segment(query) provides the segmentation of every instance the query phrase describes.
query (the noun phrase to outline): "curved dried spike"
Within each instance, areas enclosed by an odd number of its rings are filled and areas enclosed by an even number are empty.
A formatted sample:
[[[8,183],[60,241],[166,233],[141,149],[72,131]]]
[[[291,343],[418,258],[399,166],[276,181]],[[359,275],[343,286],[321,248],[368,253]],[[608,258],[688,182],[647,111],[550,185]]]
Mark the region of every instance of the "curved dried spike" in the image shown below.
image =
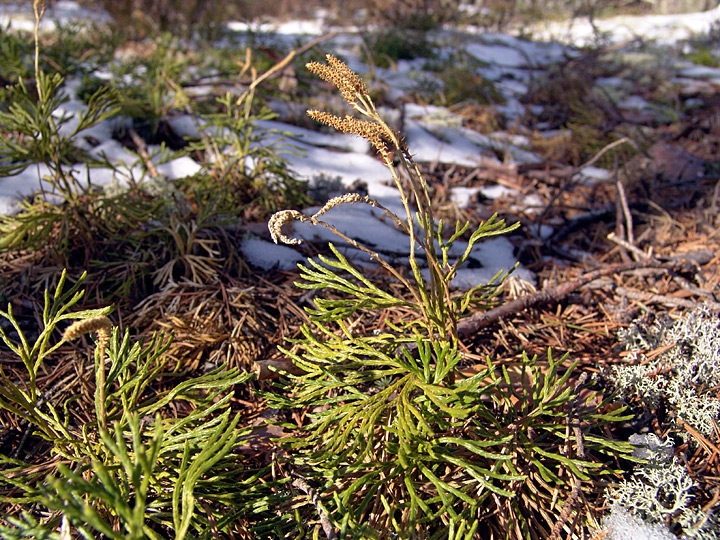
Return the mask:
[[[330,54],[326,54],[326,58],[329,64],[335,69],[339,76],[345,80],[355,91],[361,94],[367,94],[368,91],[366,86],[360,77],[343,62]]]
[[[268,227],[273,241],[277,244],[280,242],[287,244],[299,244],[303,242],[300,239],[292,238],[285,236],[282,232],[282,227],[286,224],[298,220],[303,221],[308,219],[302,214],[295,210],[285,210],[274,213],[268,222]]]

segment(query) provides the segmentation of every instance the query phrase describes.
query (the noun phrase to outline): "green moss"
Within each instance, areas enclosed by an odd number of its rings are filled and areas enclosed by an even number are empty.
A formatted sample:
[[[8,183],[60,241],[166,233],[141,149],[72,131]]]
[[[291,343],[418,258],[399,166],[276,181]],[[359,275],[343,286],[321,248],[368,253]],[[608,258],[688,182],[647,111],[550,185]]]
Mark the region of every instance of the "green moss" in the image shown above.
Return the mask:
[[[700,48],[688,54],[684,57],[696,64],[715,68],[720,67],[720,55],[718,55],[717,51],[709,48]]]
[[[426,32],[417,30],[405,29],[394,29],[390,31],[386,29],[368,34],[365,38],[369,57],[365,61],[378,67],[387,68],[399,60],[411,60],[417,58],[431,58],[434,54],[432,45],[428,40]]]

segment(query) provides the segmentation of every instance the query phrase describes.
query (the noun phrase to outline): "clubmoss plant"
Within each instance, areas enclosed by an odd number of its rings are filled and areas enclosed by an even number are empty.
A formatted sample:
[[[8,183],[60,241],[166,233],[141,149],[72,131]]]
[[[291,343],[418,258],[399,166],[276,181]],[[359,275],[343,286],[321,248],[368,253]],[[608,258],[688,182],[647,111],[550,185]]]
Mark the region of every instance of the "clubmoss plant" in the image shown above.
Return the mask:
[[[241,96],[222,95],[211,113],[200,117],[201,140],[187,141],[187,146],[172,155],[163,144],[158,150],[140,148],[146,141],[136,135],[137,163],[117,165],[104,158],[91,158],[82,150],[83,130],[122,112],[146,123],[144,135],[150,139],[153,126],[167,127],[165,115],[179,107],[193,111],[182,86],[181,72],[194,58],[168,35],[158,38],[149,58],[127,63],[126,73],[144,68],[147,75],[127,85],[98,79],[88,80],[82,93],[88,107],[73,118],[62,113],[70,90],[61,72],[69,72],[73,66],[55,65],[56,73],[45,71],[42,56],[33,70],[30,40],[7,43],[6,54],[13,64],[29,63],[27,76],[4,92],[9,104],[0,106],[3,135],[0,139],[0,177],[37,171],[37,192],[19,203],[17,213],[0,217],[0,255],[14,258],[20,253],[32,253],[45,263],[61,268],[80,268],[102,277],[101,302],[135,300],[149,295],[172,280],[190,279],[197,283],[217,279],[219,271],[243,272],[243,263],[225,226],[249,218],[263,219],[280,207],[309,204],[303,183],[294,178],[280,152],[287,149],[279,133],[266,134],[254,128],[258,120],[271,119],[271,112],[257,105],[257,86],[287,65],[293,56],[266,72],[257,71],[258,60],[248,51],[239,76],[251,75],[252,83]],[[193,176],[178,180],[166,179],[152,165],[191,152],[204,157],[203,168]],[[116,185],[101,189],[93,184],[95,167],[112,170]],[[79,162],[88,166],[86,179],[78,173]],[[40,278],[30,286],[41,292],[45,285]],[[38,22],[42,16],[42,2],[36,3]],[[35,55],[41,52],[40,40],[35,40]],[[68,59],[58,54],[59,61]]]
[[[118,96],[118,101],[123,115],[133,119],[136,128],[149,129],[151,137],[157,135],[160,123],[170,112],[184,109],[190,99],[181,86],[181,75],[188,70],[189,61],[186,54],[182,54],[178,41],[169,34],[163,34],[148,45],[150,53],[116,65],[112,85]]]
[[[0,111],[0,123],[3,127],[3,135],[0,139],[0,176],[14,176],[30,168],[37,170],[39,189],[33,201],[21,203],[18,214],[11,216],[0,216],[0,251],[22,248],[39,249],[47,245],[51,236],[57,238],[63,252],[67,249],[73,236],[82,238],[81,243],[92,243],[93,229],[97,229],[102,219],[103,210],[112,212],[112,204],[88,203],[91,188],[84,186],[71,166],[86,157],[73,141],[80,133],[117,113],[116,94],[108,88],[100,88],[89,97],[86,109],[76,118],[62,112],[61,108],[69,99],[63,88],[65,80],[59,73],[49,74],[39,67],[39,41],[37,27],[44,12],[45,2],[35,1],[34,6],[36,20],[34,85],[29,85],[21,78],[7,91],[8,107]],[[63,205],[58,204],[51,198],[59,198]]]
[[[0,455],[0,499],[7,509],[23,509],[9,515],[0,515],[0,538],[59,538],[54,532],[63,525],[73,537],[123,539],[200,538],[238,534],[242,524],[246,533],[257,537],[282,537],[279,526],[293,520],[281,503],[289,499],[280,482],[269,478],[270,470],[252,462],[238,447],[253,429],[238,426],[242,415],[231,410],[233,388],[247,381],[253,375],[222,366],[202,375],[178,380],[178,375],[168,373],[165,354],[170,342],[157,333],[146,343],[133,343],[127,332],[121,333],[107,318],[111,308],[71,311],[83,296],[82,278],[66,291],[64,272],[54,293],[46,293],[39,337],[32,343],[10,309],[0,312],[5,323],[0,326],[0,337],[7,348],[2,355],[13,354],[27,370],[22,378],[2,370],[13,363],[4,361],[0,367],[0,412],[21,418],[26,437],[2,427],[2,446],[12,452]],[[59,350],[89,331],[98,335],[90,357],[90,371],[94,376],[94,393],[89,403],[83,395],[69,395],[57,389],[52,377],[45,377],[46,386],[38,386],[38,372],[49,370],[58,360]],[[67,321],[75,321],[65,328],[62,339],[55,338]],[[27,437],[34,437],[32,445],[25,443]],[[82,367],[81,377],[89,371]]]
[[[454,293],[451,281],[478,241],[516,229],[494,217],[471,231],[469,223],[456,224],[449,237],[443,234],[443,222],[435,222],[427,185],[405,143],[380,117],[362,80],[342,62],[328,54],[326,64],[310,63],[307,68],[338,88],[347,104],[360,115],[340,117],[312,109],[308,114],[317,121],[368,140],[388,168],[398,190],[405,213],[400,217],[368,196],[349,194],[333,198],[311,217],[290,209],[275,214],[268,224],[275,242],[299,243],[283,230],[295,219],[328,228],[347,244],[364,252],[405,289],[394,293],[355,267],[334,244],[329,246],[333,256],[319,256],[300,266],[301,280],[296,286],[318,291],[301,339],[285,352],[305,374],[287,376],[278,393],[265,393],[270,407],[306,409],[307,421],[296,427],[296,437],[281,440],[290,471],[307,479],[322,503],[321,522],[344,538],[549,538],[554,527],[566,526],[579,496],[580,484],[608,471],[604,461],[630,451],[629,445],[608,440],[599,431],[604,424],[622,419],[622,408],[602,415],[597,402],[579,400],[576,395],[584,379],[571,380],[574,365],[548,355],[547,363],[522,355],[520,380],[512,380],[506,369],[496,366],[490,358],[474,377],[465,378],[455,369],[463,362],[457,322],[472,309],[482,309],[496,302],[500,277],[464,293]],[[409,273],[322,220],[325,213],[344,204],[367,204],[382,211],[409,240]],[[400,307],[407,313],[402,322],[384,321],[387,331],[359,336],[352,326],[362,314]],[[451,260],[450,247],[463,236],[468,244],[458,259]]]

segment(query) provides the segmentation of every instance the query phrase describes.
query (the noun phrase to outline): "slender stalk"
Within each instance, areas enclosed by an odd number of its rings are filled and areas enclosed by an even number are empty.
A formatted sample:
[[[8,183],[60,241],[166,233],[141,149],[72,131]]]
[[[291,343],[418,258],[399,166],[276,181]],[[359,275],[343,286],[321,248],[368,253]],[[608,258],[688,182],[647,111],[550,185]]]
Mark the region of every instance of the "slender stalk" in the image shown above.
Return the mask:
[[[39,24],[46,8],[46,4],[45,0],[34,0],[33,4],[33,8],[35,19],[34,31],[35,51],[34,63],[36,84],[39,102],[43,102],[43,94],[39,76],[40,72],[39,65]]]

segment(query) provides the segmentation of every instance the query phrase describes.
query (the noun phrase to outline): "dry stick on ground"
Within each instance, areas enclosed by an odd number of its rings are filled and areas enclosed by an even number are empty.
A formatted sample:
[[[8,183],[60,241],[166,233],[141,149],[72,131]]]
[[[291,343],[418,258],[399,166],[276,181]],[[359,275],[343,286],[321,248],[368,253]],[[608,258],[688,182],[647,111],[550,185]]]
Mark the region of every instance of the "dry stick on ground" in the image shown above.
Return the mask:
[[[629,242],[619,237],[613,232],[612,232],[607,235],[607,239],[620,246],[624,248],[638,257],[642,260],[647,260],[654,259],[651,252],[647,253],[644,252],[632,243]]]
[[[612,265],[592,271],[574,280],[552,288],[536,292],[505,303],[486,312],[476,314],[459,322],[458,327],[458,336],[466,337],[491,324],[503,318],[532,307],[549,303],[557,303],[584,285],[601,277],[644,268],[660,268],[668,270],[677,270],[685,266],[685,261],[677,261],[663,262],[655,260],[641,260],[627,263]]]
[[[661,304],[672,307],[680,307],[688,309],[697,309],[700,305],[704,305],[709,310],[715,312],[720,312],[720,303],[707,300],[701,302],[697,302],[686,299],[629,289],[620,285],[614,288],[619,295],[635,300],[639,300],[645,303],[649,302]]]
[[[672,278],[680,287],[695,295],[707,298],[707,302],[710,308],[714,310],[718,309],[714,294],[711,292],[697,287],[681,276],[673,274]],[[607,234],[607,239],[635,254],[642,259],[649,260],[655,260],[652,250],[652,245],[646,253],[633,244],[619,238],[613,233]],[[654,295],[659,303],[668,303],[666,299],[671,298],[670,305],[676,305],[684,307],[690,307],[689,303],[678,303],[676,299],[671,297]],[[624,295],[624,291],[630,290],[618,287],[617,291]],[[711,260],[712,256],[709,259],[705,259],[705,264]],[[630,295],[625,295],[637,299],[639,297]],[[699,252],[693,254],[697,257]]]
[[[148,172],[152,178],[158,178],[160,175],[152,161],[147,151],[147,147],[145,142],[136,131],[134,128],[130,128],[129,133],[130,136],[137,149],[137,152],[143,160]]]
[[[626,224],[626,234],[628,243],[634,246],[634,235],[632,215],[629,208],[624,186],[622,182],[619,179],[616,183],[616,187],[619,201]]]
[[[307,482],[304,478],[296,474],[292,474],[297,478],[292,482],[292,486],[297,488],[304,492],[315,506],[319,516],[321,526],[328,540],[337,540],[334,527],[326,511],[323,506],[317,493]]]
[[[616,182],[616,188],[618,200],[616,204],[616,229],[617,233],[620,238],[625,237],[628,245],[634,246],[635,243],[634,236],[632,216],[628,204],[623,182],[618,179]],[[639,259],[635,251],[631,251],[632,259],[636,260],[649,258],[642,255]],[[624,261],[629,260],[626,253],[621,252]],[[617,155],[616,157],[616,178],[617,176]]]

